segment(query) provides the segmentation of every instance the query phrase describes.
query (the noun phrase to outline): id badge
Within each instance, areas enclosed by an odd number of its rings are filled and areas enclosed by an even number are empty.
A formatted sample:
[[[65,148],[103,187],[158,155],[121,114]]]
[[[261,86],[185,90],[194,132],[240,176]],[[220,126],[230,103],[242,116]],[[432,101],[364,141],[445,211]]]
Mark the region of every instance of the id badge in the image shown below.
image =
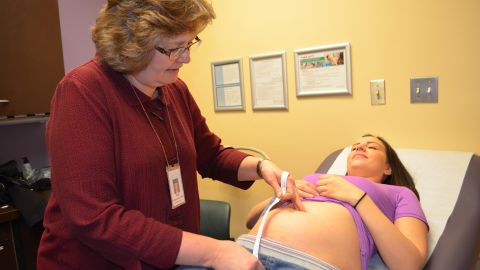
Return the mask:
[[[180,165],[177,163],[172,166],[167,166],[166,169],[168,180],[170,194],[172,205],[172,209],[174,209],[181,205],[185,204],[186,201],[185,198],[183,186],[183,182],[181,176],[181,174]]]

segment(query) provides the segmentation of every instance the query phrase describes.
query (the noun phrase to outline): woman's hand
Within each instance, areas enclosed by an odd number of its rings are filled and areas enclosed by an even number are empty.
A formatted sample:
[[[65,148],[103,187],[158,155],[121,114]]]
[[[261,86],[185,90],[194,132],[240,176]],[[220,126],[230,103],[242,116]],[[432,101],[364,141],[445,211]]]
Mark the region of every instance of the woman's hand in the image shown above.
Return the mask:
[[[211,264],[213,269],[224,269],[228,270],[230,269],[234,270],[238,269],[253,270],[264,270],[263,265],[259,262],[257,258],[250,253],[244,248],[238,244],[232,241],[221,241],[221,243],[216,250]]]
[[[311,183],[307,181],[302,179],[303,180],[296,180],[295,183],[297,189],[297,193],[303,198],[309,198],[320,195],[316,189],[316,186]]]
[[[233,270],[237,269],[248,270],[264,270],[264,268],[258,259],[246,249],[237,243],[232,241],[222,241],[208,237],[183,231],[183,234],[179,252],[175,263],[178,265],[186,265],[185,269],[196,268],[192,266],[205,267],[210,267],[216,269],[222,269]]]
[[[287,180],[286,189],[286,193],[282,195],[281,186],[280,188],[282,170],[277,167],[274,163],[269,160],[264,160],[262,163],[260,168],[261,176],[268,184],[272,186],[277,197],[278,197],[283,201],[291,201],[294,205],[297,210],[306,211],[302,203],[299,195],[295,186],[295,179],[289,175]]]
[[[317,181],[316,189],[319,195],[336,199],[347,203],[354,207],[357,201],[361,198],[364,193],[364,191],[347,181],[343,178],[337,175],[329,175],[321,175]]]

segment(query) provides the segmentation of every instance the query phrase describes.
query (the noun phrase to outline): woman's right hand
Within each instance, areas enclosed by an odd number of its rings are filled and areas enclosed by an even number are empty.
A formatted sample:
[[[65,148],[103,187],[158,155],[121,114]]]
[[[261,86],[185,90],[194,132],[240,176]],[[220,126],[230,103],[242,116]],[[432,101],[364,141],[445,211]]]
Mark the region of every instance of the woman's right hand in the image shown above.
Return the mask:
[[[246,249],[239,244],[235,242],[227,240],[223,241],[201,235],[183,231],[183,234],[179,252],[175,264],[180,265],[187,266],[194,266],[193,269],[205,267],[209,268],[231,270],[239,269],[242,270],[264,270],[263,266],[255,256],[254,256]]]
[[[295,180],[295,184],[297,189],[297,193],[303,198],[308,198],[312,197],[317,196],[319,195],[318,191],[317,191],[315,186],[311,183],[305,180]]]
[[[235,242],[226,240],[221,242],[217,247],[211,264],[214,269],[223,269],[227,270],[231,269],[260,270],[264,270],[263,266],[257,258],[250,253],[244,248]]]

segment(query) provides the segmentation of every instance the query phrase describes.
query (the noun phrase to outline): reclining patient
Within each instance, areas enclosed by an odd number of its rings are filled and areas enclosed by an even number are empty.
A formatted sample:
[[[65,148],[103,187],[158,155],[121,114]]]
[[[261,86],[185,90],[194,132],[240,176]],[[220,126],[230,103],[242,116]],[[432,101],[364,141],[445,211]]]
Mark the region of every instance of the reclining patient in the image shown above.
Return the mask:
[[[393,149],[383,138],[370,135],[365,135],[353,144],[347,162],[347,176],[311,174],[296,183],[299,192],[302,197],[306,211],[298,211],[289,203],[281,203],[267,215],[259,252],[259,257],[265,269],[337,269],[348,270],[367,269],[370,258],[377,250],[388,269],[421,269],[427,258],[427,239],[428,225],[420,204],[413,180]],[[252,231],[239,237],[236,241],[251,251],[260,222],[259,217],[270,200],[266,200],[253,207],[247,216],[247,226]],[[184,268],[180,269],[203,269],[205,268]]]
[[[368,263],[376,248],[388,269],[421,269],[427,258],[427,239],[428,225],[424,214],[420,206],[413,180],[393,149],[383,138],[370,135],[365,135],[353,144],[347,162],[347,176],[311,174],[296,183],[304,200],[305,212],[297,211],[288,205],[272,210],[268,215],[263,234],[265,240],[260,249],[260,253],[271,253],[288,262],[300,261],[306,269],[314,269],[315,266],[304,264],[305,258],[298,260],[294,259],[305,253],[315,258],[312,263],[320,265],[315,269],[367,269]],[[247,227],[253,227],[249,234],[240,236],[238,241],[247,245],[256,234],[259,225],[258,218],[268,201],[264,201],[252,208],[247,219]],[[269,249],[280,250],[285,252],[269,251]]]

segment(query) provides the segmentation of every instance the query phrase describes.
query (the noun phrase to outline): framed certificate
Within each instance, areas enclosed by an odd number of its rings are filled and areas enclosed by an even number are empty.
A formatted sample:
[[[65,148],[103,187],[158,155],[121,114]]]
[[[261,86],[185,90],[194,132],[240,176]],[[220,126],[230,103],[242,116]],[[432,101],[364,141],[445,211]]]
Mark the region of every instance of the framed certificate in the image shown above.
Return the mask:
[[[295,50],[294,59],[295,57],[296,85],[296,92],[297,96],[327,95],[338,94],[352,94],[351,79],[350,48],[349,43],[337,43],[339,44],[327,45],[313,48],[299,49]]]
[[[243,72],[241,59],[233,59],[224,61],[214,62],[211,64],[212,70],[215,111],[236,110],[245,110],[244,101]]]
[[[288,109],[287,82],[286,75],[285,52],[277,52],[279,53],[274,53],[252,56],[250,58],[250,70],[252,94],[252,104],[254,110],[261,109]]]

